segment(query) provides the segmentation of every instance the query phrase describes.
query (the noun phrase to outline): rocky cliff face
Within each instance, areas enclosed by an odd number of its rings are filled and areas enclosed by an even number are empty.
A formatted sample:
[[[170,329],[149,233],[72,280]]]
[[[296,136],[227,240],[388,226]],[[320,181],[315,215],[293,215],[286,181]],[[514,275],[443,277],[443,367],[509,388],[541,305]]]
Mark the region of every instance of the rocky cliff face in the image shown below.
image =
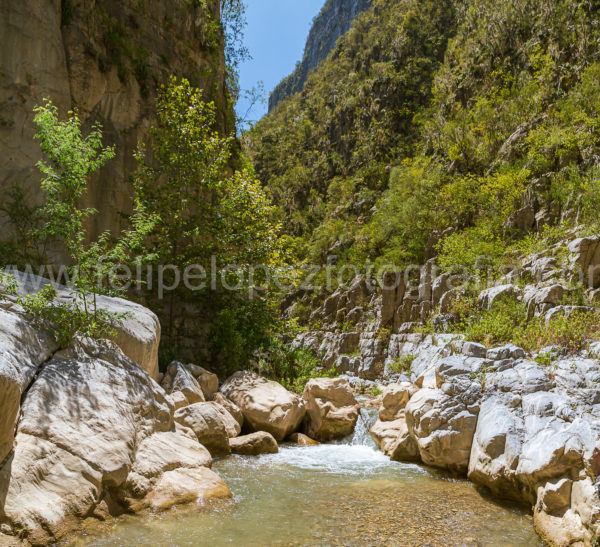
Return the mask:
[[[294,72],[281,82],[272,93],[269,100],[269,111],[273,109],[280,101],[301,90],[310,72],[316,68],[328,55],[333,49],[339,37],[346,33],[350,28],[356,16],[371,5],[371,0],[328,0],[313,23],[305,48],[303,59]]]
[[[121,228],[121,214],[129,209],[131,193],[127,178],[134,165],[132,154],[150,122],[156,89],[171,74],[187,77],[193,84],[206,90],[206,95],[218,105],[220,129],[228,131],[233,129],[232,112],[227,100],[224,69],[223,39],[219,23],[219,1],[209,0],[207,9],[201,8],[201,2],[118,0],[6,0],[0,6],[0,178],[0,192],[16,184],[30,194],[30,200],[39,200],[39,177],[35,164],[41,157],[38,143],[34,140],[33,107],[49,97],[64,112],[76,108],[87,126],[99,121],[104,127],[104,143],[116,146],[117,156],[92,181],[86,201],[101,212],[93,220],[93,233]]]

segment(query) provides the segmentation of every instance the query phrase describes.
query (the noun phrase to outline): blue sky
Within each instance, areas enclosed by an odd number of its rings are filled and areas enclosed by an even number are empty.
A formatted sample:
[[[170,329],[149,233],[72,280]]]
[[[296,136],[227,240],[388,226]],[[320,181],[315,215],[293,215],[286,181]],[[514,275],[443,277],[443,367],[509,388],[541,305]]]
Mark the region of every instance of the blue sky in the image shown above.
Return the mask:
[[[252,89],[259,81],[263,81],[267,96],[282,79],[294,70],[297,61],[301,60],[305,43],[313,19],[320,11],[326,0],[247,0],[247,26],[245,32],[245,43],[253,58],[240,68],[240,84],[242,89]],[[257,120],[267,111],[267,105],[257,105],[250,118]],[[249,104],[242,98],[237,106],[238,114],[245,114]]]

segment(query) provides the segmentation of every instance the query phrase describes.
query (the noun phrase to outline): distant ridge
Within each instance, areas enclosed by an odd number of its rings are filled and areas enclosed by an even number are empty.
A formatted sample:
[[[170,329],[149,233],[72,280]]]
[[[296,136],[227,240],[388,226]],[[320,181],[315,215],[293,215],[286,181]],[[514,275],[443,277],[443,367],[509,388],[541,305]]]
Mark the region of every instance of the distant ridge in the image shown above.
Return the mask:
[[[295,71],[280,82],[270,95],[269,106],[269,112],[282,100],[300,91],[303,87],[311,71],[315,69],[327,56],[334,47],[339,37],[346,33],[350,28],[356,16],[370,6],[372,0],[328,0],[314,21],[308,37],[302,61],[298,65]]]

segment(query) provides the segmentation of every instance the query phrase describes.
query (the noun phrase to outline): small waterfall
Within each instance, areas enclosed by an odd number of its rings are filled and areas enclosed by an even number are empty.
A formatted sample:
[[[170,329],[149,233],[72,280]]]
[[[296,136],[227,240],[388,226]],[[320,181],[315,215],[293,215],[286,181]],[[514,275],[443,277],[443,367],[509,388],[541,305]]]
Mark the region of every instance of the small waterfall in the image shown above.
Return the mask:
[[[378,410],[374,408],[367,408],[361,407],[359,417],[353,434],[349,440],[348,444],[356,446],[367,446],[375,448],[375,444],[370,435],[370,429],[378,418]]]

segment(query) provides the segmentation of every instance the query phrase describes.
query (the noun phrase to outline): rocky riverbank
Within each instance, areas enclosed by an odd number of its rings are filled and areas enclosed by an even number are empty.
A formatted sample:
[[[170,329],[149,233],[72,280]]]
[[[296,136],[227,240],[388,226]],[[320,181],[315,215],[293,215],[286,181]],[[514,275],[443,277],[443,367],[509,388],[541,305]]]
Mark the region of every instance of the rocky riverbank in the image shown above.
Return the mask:
[[[357,278],[349,289],[340,289],[313,308],[309,323],[320,327],[301,334],[294,343],[321,355],[324,365],[344,374],[356,388],[367,390],[382,380],[388,384],[383,393],[379,419],[370,432],[381,450],[398,461],[415,461],[450,471],[488,489],[497,497],[533,507],[536,530],[546,541],[558,546],[594,544],[600,533],[600,387],[600,343],[585,339],[575,351],[569,338],[564,344],[528,352],[512,343],[488,346],[470,341],[461,333],[443,334],[444,327],[457,320],[452,305],[465,291],[452,283],[450,274],[437,274],[434,259],[419,270],[415,283],[399,274],[388,276],[382,291],[364,278]],[[478,307],[485,311],[501,300],[511,298],[545,329],[555,317],[568,318],[578,312],[596,312],[600,282],[600,237],[574,237],[554,246],[550,253],[518,257],[518,268],[479,292]],[[585,292],[586,305],[564,304],[575,291]],[[301,297],[285,312],[293,316],[303,301]]]
[[[34,324],[10,296],[0,302],[0,544],[22,541],[38,546],[52,543],[77,529],[87,519],[105,520],[125,513],[160,512],[177,505],[200,502],[204,505],[232,497],[232,491],[210,468],[214,457],[229,454],[257,454],[278,452],[278,443],[300,430],[308,430],[325,441],[352,432],[360,409],[347,382],[336,379],[311,380],[302,399],[280,385],[249,372],[237,372],[220,387],[218,377],[199,366],[174,362],[163,376],[157,370],[157,351],[160,334],[159,323],[149,310],[120,299],[103,298],[101,306],[128,312],[113,341],[77,339],[67,348],[59,348],[42,324]],[[19,292],[32,292],[34,286],[20,276]],[[59,286],[60,298],[69,298],[69,292]]]
[[[214,458],[230,454],[253,455],[277,453],[282,440],[305,444],[342,438],[353,431],[360,413],[356,393],[368,391],[375,397],[381,385],[379,416],[370,433],[382,451],[397,461],[420,462],[467,478],[496,496],[533,509],[536,531],[552,545],[593,545],[600,530],[600,502],[598,476],[600,469],[600,343],[586,342],[583,350],[554,346],[533,353],[513,344],[486,347],[459,334],[413,332],[417,313],[434,310],[433,320],[452,321],[443,304],[458,291],[445,287],[444,278],[430,276],[432,263],[421,269],[419,287],[374,291],[364,279],[358,279],[347,292],[338,291],[312,313],[329,327],[304,333],[294,342],[320,352],[324,366],[335,366],[341,377],[311,379],[301,397],[252,372],[239,371],[221,384],[216,376],[199,365],[173,362],[163,375],[156,368],[160,326],[151,311],[121,299],[102,298],[101,307],[127,313],[112,341],[77,339],[69,348],[59,348],[43,325],[33,323],[10,295],[0,302],[0,531],[3,543],[49,544],[75,531],[87,519],[104,520],[127,513],[161,512],[177,505],[200,502],[204,505],[232,497],[231,489],[210,469]],[[513,277],[480,292],[479,305],[486,310],[495,300],[507,294],[525,303],[530,315],[549,318],[574,311],[558,297],[573,289],[542,266],[550,261],[538,256],[528,268],[541,268],[542,281],[525,285]],[[571,265],[596,261],[596,239],[569,242]],[[360,318],[351,332],[337,326],[340,315]],[[19,292],[30,293],[38,280],[19,277]],[[65,287],[58,287],[61,300],[73,297]]]

